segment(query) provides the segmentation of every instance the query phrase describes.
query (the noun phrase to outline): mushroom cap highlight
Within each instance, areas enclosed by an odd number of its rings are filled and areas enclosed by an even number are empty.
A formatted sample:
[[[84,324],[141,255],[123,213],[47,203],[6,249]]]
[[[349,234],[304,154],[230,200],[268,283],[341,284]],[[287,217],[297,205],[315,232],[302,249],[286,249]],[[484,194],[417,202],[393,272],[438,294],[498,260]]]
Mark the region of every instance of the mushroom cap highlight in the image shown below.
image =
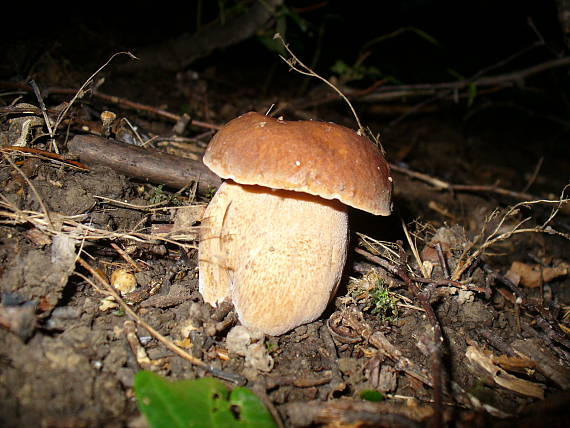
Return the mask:
[[[390,215],[392,184],[388,164],[377,146],[367,138],[350,129],[333,123],[314,121],[287,121],[273,118],[254,112],[249,112],[229,121],[212,139],[203,158],[205,165],[222,178],[230,179],[238,183],[306,193],[328,199],[337,199],[349,206],[378,215]]]

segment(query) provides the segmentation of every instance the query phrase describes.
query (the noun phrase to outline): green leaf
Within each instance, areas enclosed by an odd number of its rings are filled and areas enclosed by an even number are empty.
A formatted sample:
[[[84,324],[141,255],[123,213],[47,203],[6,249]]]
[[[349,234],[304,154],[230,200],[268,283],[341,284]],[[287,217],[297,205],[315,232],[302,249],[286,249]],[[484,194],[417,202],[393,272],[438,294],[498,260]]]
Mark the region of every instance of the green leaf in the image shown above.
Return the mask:
[[[379,402],[384,401],[384,395],[378,391],[376,390],[368,389],[360,392],[360,398],[367,401],[375,402]]]
[[[146,417],[151,428],[213,427],[250,427],[254,428],[275,427],[275,423],[271,415],[257,396],[250,390],[244,387],[237,387],[230,392],[222,382],[213,378],[205,378],[172,382],[152,372],[142,371],[135,376],[135,392],[139,409]]]

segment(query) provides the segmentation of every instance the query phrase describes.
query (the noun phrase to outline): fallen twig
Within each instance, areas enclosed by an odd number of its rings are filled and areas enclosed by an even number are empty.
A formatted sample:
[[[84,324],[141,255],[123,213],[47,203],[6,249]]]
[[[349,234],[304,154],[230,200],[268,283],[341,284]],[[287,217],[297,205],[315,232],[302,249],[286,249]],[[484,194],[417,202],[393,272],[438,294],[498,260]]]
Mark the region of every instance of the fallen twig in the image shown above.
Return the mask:
[[[492,185],[475,185],[453,184],[436,177],[433,177],[427,174],[412,170],[403,166],[391,163],[389,168],[392,170],[412,177],[429,184],[439,190],[445,190],[459,192],[470,192],[493,193],[513,198],[519,200],[535,200],[540,198],[525,192],[519,192],[506,189]]]
[[[81,162],[91,165],[96,164],[110,167],[118,173],[156,184],[162,184],[175,188],[181,188],[193,182],[198,182],[198,191],[203,194],[210,192],[212,187],[220,187],[221,179],[207,168],[201,162],[172,155],[163,152],[145,149],[137,146],[121,143],[113,140],[91,135],[77,135],[68,142],[68,150],[73,154],[79,156]]]
[[[538,73],[551,69],[570,65],[570,57],[562,57],[520,70],[508,73],[493,76],[481,77],[474,79],[467,79],[458,81],[426,84],[382,86],[378,87],[373,91],[358,97],[358,101],[363,102],[377,102],[413,96],[433,95],[439,91],[444,91],[447,93],[458,91],[473,85],[477,87],[502,86],[512,86],[518,82]],[[353,98],[350,88],[342,88],[349,98]]]
[[[346,102],[354,116],[357,123],[359,132],[363,132],[364,129],[356,112],[353,106],[345,94],[329,81],[315,72],[301,61],[298,58],[293,52],[280,34],[276,33],[273,38],[279,40],[291,57],[290,60],[280,55],[280,58],[284,61],[294,70],[303,75],[316,78],[320,80],[336,92],[340,98]]]
[[[485,231],[485,227],[471,245],[465,248],[458,260],[454,271],[451,278],[453,280],[459,280],[463,274],[471,265],[478,258],[490,247],[500,242],[510,238],[514,235],[522,233],[545,233],[560,236],[570,240],[570,236],[552,229],[549,225],[558,212],[562,204],[570,202],[570,199],[565,197],[565,193],[570,184],[564,187],[558,200],[549,200],[539,199],[528,201],[520,202],[509,208],[505,215],[501,218],[494,230],[487,235],[482,243],[473,251],[474,246],[483,238]],[[526,218],[522,220],[505,232],[502,232],[502,227],[510,216],[519,212],[520,208],[538,204],[549,204],[555,206],[547,219],[542,224],[535,227],[523,227],[531,218]]]
[[[293,426],[300,427],[318,426],[335,427],[396,427],[415,428],[424,427],[427,419],[432,415],[428,406],[416,405],[414,409],[409,404],[392,402],[388,400],[378,403],[362,400],[332,400],[324,402],[320,401],[302,401],[286,403],[283,408]]]
[[[177,123],[183,119],[183,117],[174,113],[169,112],[165,110],[137,102],[131,101],[127,99],[107,94],[92,89],[91,93],[93,97],[100,99],[106,102],[111,103],[123,108],[127,108],[142,112],[150,113],[173,122]],[[213,130],[217,130],[221,128],[221,126],[207,122],[191,119],[190,124],[198,127]],[[60,88],[48,88],[43,92],[51,94],[69,94],[74,92],[74,89]]]
[[[180,122],[184,117],[159,108],[137,102],[131,101],[127,99],[103,93],[93,89],[89,92],[93,97],[109,103],[111,103],[123,108],[127,108],[142,112],[149,113],[176,123]],[[41,91],[44,97],[54,94],[63,95],[74,95],[78,93],[78,89],[68,88],[60,88],[52,87]],[[20,82],[14,82],[0,81],[0,87],[9,88],[13,88],[33,92],[33,88],[28,84]],[[191,119],[190,124],[200,128],[212,130],[218,130],[222,126],[207,122]],[[0,112],[17,113],[18,111],[12,108],[2,107]],[[41,113],[42,109],[38,109],[32,113]],[[32,109],[27,109],[22,112],[27,112]]]

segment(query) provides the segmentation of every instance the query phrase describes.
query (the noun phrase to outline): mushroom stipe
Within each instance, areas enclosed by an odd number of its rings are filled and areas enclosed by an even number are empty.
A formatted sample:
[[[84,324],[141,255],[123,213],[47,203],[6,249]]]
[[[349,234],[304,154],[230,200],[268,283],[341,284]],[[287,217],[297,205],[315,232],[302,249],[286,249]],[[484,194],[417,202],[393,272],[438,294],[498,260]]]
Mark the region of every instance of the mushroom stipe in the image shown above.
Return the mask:
[[[199,289],[207,303],[215,305],[229,298],[233,303],[241,323],[271,335],[280,335],[302,324],[313,321],[321,315],[338,287],[346,259],[348,235],[348,205],[380,215],[390,215],[391,180],[387,164],[377,147],[364,137],[349,129],[335,124],[309,121],[288,122],[253,113],[248,113],[229,122],[212,139],[204,157],[204,163],[219,176],[226,179],[206,209],[202,223],[199,250]]]
[[[279,335],[301,324],[312,321],[321,315],[340,280],[346,257],[346,247],[348,226],[346,206],[335,200],[327,200],[307,194],[282,190],[273,191],[259,186],[241,185],[226,180],[222,185],[207,208],[204,217],[200,247],[200,273],[199,288],[206,302],[219,303],[230,296],[240,320],[245,326],[259,329],[268,334]],[[205,254],[213,255],[212,262],[205,260]]]

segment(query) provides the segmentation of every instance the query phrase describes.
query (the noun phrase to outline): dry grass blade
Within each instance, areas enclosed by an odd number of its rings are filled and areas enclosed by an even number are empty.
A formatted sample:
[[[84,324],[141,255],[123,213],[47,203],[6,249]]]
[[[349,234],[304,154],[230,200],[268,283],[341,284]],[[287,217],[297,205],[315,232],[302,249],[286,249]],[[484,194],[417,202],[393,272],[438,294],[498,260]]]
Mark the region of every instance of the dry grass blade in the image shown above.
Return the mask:
[[[361,134],[365,131],[355,110],[352,104],[344,94],[344,93],[329,81],[315,72],[309,67],[299,60],[291,50],[288,45],[280,34],[276,33],[273,38],[279,40],[287,51],[291,56],[291,59],[287,59],[280,55],[280,58],[284,61],[294,70],[301,74],[319,79],[331,88],[346,102],[355,118],[358,126],[359,132]]]
[[[64,166],[81,170],[88,171],[90,168],[83,164],[74,160],[66,159],[62,156],[51,152],[39,149],[27,147],[8,146],[0,148],[0,151],[4,153],[16,153],[20,156],[32,157],[42,159],[61,166]]]
[[[29,179],[5,153],[1,153],[5,159],[18,173],[26,182],[34,194],[36,198],[38,203],[42,209],[45,217],[49,225],[53,230],[53,224],[46,206],[44,203],[42,198],[31,181]],[[54,232],[57,233],[57,231]]]
[[[127,55],[133,59],[139,59],[134,55],[128,51],[126,52],[118,52],[114,54],[98,69],[86,80],[63,110],[59,114],[54,124],[52,133],[51,137],[53,138],[59,126],[67,114],[69,110],[76,100],[84,95],[86,88],[92,83],[95,76],[99,73],[116,57],[120,55]]]
[[[403,219],[401,221],[402,227],[409,245],[415,258],[419,268],[424,278],[428,278],[429,276],[428,274],[415,244],[412,240],[406,225]]]
[[[170,350],[191,363],[206,370],[216,376],[229,381],[239,384],[244,383],[241,376],[220,371],[211,367],[201,360],[194,357],[165,337],[147,323],[132,310],[130,306],[126,304],[115,290],[100,273],[79,256],[78,260],[79,264],[85,268],[107,291],[130,317],[143,327],[154,337]]]
[[[188,239],[172,237],[168,234],[151,234],[134,231],[124,232],[115,232],[97,228],[90,225],[81,223],[87,216],[82,214],[73,216],[56,215],[58,227],[57,230],[49,220],[49,215],[45,213],[19,209],[2,195],[0,193],[0,208],[5,209],[0,212],[0,223],[11,224],[30,224],[49,236],[53,236],[60,232],[65,233],[75,239],[84,239],[89,241],[105,239],[112,240],[120,239],[133,241],[141,243],[147,243],[166,242],[187,249],[198,248],[193,239]],[[50,215],[55,218],[53,212]]]
[[[570,235],[565,234],[554,229],[549,225],[558,213],[563,204],[569,203],[570,199],[564,196],[570,185],[563,187],[560,198],[556,200],[548,200],[544,199],[520,202],[509,208],[492,231],[484,238],[487,225],[496,212],[489,217],[480,234],[474,240],[469,247],[464,250],[459,259],[456,267],[452,275],[452,280],[458,281],[466,270],[470,267],[473,262],[492,246],[517,234],[524,233],[543,233],[560,236],[566,239],[570,240]],[[523,227],[532,217],[528,217],[520,221],[505,232],[500,232],[509,218],[517,213],[522,208],[539,204],[555,205],[548,217],[541,225],[534,227]],[[473,247],[483,240],[483,242],[473,252]]]
[[[365,247],[374,254],[380,254],[379,248],[381,248],[385,257],[395,263],[397,260],[399,255],[397,250],[398,250],[397,244],[391,242],[381,241],[377,240],[366,235],[358,232],[355,234],[360,238],[363,245]]]

